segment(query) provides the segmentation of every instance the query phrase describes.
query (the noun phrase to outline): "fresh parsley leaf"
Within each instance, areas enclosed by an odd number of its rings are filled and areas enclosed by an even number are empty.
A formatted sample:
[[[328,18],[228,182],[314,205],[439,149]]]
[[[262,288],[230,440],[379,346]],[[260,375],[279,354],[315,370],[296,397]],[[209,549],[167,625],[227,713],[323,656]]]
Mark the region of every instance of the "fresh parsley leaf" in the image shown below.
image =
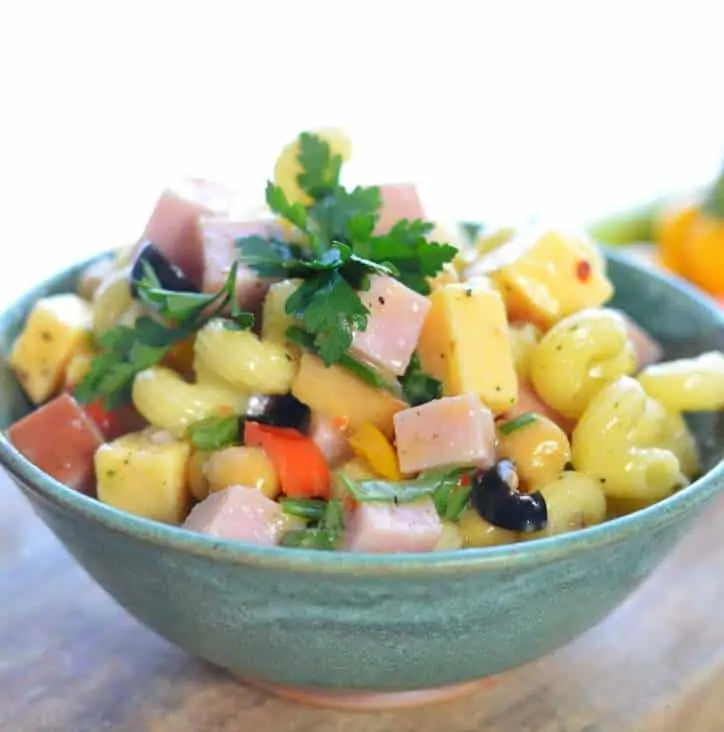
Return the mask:
[[[302,132],[298,137],[299,147],[298,160],[302,170],[297,179],[299,186],[310,196],[316,200],[322,199],[338,188],[341,168],[343,161],[341,155],[332,154],[330,145],[326,140],[312,133]]]
[[[451,482],[458,485],[461,477],[466,471],[462,469],[447,469],[440,471],[431,471],[422,474],[415,479],[399,481],[368,480],[364,481],[355,481],[340,472],[336,473],[336,478],[350,493],[357,502],[383,502],[399,504],[411,503],[425,497],[434,497],[437,492],[443,489],[449,491]]]
[[[410,288],[422,294],[429,294],[430,288],[427,279],[438,274],[446,263],[452,261],[458,252],[452,245],[429,242],[426,237],[434,229],[433,224],[419,220],[399,220],[386,235],[369,238],[366,242],[361,242],[353,247],[356,254],[376,262],[390,263],[398,269],[397,279]]]
[[[421,367],[419,355],[416,351],[412,357],[405,373],[400,380],[405,400],[412,406],[417,406],[442,397],[443,392],[442,383],[438,380],[424,372]]]
[[[510,434],[536,421],[539,416],[533,412],[527,412],[499,425],[498,429],[501,434],[506,435]]]
[[[206,451],[219,450],[231,445],[239,444],[241,437],[241,426],[239,417],[234,415],[223,417],[210,417],[191,424],[187,429],[187,435],[191,442],[197,449]]]
[[[285,513],[312,522],[319,522],[323,520],[327,503],[323,500],[319,499],[284,498],[279,501]]]
[[[353,288],[346,281],[337,270],[320,273],[311,279],[306,280],[290,295],[285,304],[285,312],[300,319],[307,331],[314,334],[314,346],[320,357],[327,366],[338,361],[352,344],[353,332],[357,329],[362,330],[366,327],[368,311]]]
[[[266,201],[271,210],[297,228],[303,235],[303,244],[287,244],[274,239],[265,240],[257,236],[236,240],[242,261],[264,277],[298,278],[303,281],[285,304],[286,312],[300,320],[305,332],[314,335],[313,348],[328,366],[343,359],[352,342],[353,332],[366,330],[369,312],[357,292],[369,288],[370,276],[375,274],[395,277],[419,293],[428,294],[430,290],[427,280],[437,274],[457,254],[455,247],[428,241],[427,237],[434,228],[433,224],[419,220],[398,222],[386,235],[374,236],[381,206],[381,193],[378,187],[357,187],[349,191],[339,184],[341,157],[332,155],[330,145],[321,138],[306,132],[299,136],[300,185],[313,200],[309,207],[290,202],[282,189],[267,181]]]
[[[291,223],[301,231],[306,232],[308,227],[307,214],[305,207],[300,203],[292,203],[287,199],[286,195],[281,187],[277,186],[270,181],[267,181],[265,196],[266,202],[270,210]]]
[[[336,550],[344,531],[344,513],[341,502],[335,498],[327,502],[321,519],[316,526],[287,532],[280,541],[280,545],[288,547],[294,547],[319,550]]]
[[[98,340],[100,354],[92,360],[89,370],[73,392],[80,403],[88,403],[102,397],[104,405],[109,411],[129,402],[133,381],[138,373],[161,362],[172,345],[183,340],[201,328],[211,319],[219,316],[228,305],[230,312],[224,322],[231,328],[247,329],[253,325],[253,315],[240,310],[236,302],[235,288],[237,267],[234,263],[224,284],[218,292],[210,294],[171,291],[161,288],[155,273],[150,266],[146,265],[144,276],[137,285],[138,297],[156,317],[140,316],[133,326],[118,325],[105,332]],[[168,323],[160,322],[157,318],[165,319]]]
[[[437,511],[441,518],[454,522],[458,521],[460,517],[469,504],[472,487],[471,481],[464,482],[462,479],[466,473],[459,471],[452,471],[442,476],[439,484],[432,495]]]
[[[358,187],[348,192],[343,188],[339,188],[329,195],[315,202],[309,210],[309,216],[314,222],[321,236],[331,241],[349,242],[359,238],[362,233],[365,239],[371,235],[378,218],[378,213],[381,206],[381,196],[379,187]]]

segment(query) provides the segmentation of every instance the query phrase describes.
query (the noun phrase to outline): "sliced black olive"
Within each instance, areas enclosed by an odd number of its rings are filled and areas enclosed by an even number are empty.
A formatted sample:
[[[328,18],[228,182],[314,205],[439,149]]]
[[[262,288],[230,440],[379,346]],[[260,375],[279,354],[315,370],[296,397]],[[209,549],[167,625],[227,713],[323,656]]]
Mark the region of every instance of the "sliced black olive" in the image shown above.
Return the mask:
[[[479,515],[495,526],[517,532],[526,533],[542,530],[547,525],[547,507],[543,495],[539,492],[527,494],[518,491],[518,479],[514,463],[509,460],[501,460],[488,470],[484,471],[480,470],[473,477],[471,496],[471,503]]]
[[[251,398],[247,406],[245,417],[264,424],[283,427],[291,427],[303,432],[308,431],[310,419],[310,408],[290,394],[275,396],[268,396],[256,395]]]
[[[162,288],[177,292],[194,292],[198,290],[179,267],[169,261],[153,242],[143,239],[139,244],[131,269],[131,279],[130,286],[132,295],[136,297],[138,293],[138,285],[145,273],[145,264],[150,265],[159,281]]]

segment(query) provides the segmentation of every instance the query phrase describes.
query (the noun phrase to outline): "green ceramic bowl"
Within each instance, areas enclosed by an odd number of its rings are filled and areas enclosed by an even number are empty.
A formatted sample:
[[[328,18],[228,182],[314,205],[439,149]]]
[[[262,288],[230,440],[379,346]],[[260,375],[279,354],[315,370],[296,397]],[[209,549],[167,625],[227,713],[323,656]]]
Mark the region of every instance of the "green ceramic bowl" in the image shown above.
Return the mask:
[[[443,687],[442,696],[470,687],[464,684],[519,665],[556,649],[601,621],[654,570],[724,484],[724,415],[697,415],[692,421],[708,473],[685,490],[647,510],[571,534],[506,547],[420,555],[367,555],[270,548],[217,540],[127,515],[74,492],[46,477],[0,438],[0,460],[37,513],[88,573],[136,618],[174,644],[245,679],[289,694],[292,686],[308,700],[340,704],[387,704],[386,697],[332,695],[347,692],[399,692]],[[685,284],[644,269],[617,252],[607,252],[610,274],[616,286],[615,306],[624,309],[663,343],[668,358],[724,348],[724,319],[716,307]],[[78,265],[32,290],[0,316],[0,350],[6,355],[33,302],[43,295],[73,289]],[[5,365],[0,368],[0,427],[28,412],[28,405]],[[413,703],[433,696],[393,698]]]

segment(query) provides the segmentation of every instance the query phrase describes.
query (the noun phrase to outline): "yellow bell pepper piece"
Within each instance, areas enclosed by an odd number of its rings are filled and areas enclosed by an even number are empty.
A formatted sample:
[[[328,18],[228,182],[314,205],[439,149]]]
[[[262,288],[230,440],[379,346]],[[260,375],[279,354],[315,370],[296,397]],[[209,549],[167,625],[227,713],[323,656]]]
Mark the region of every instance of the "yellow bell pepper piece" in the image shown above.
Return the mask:
[[[383,433],[376,427],[368,422],[358,428],[350,437],[348,441],[356,456],[365,460],[376,473],[389,480],[401,480],[402,476],[399,467],[396,452]]]
[[[703,201],[675,203],[665,210],[657,223],[656,236],[661,263],[671,271],[688,280],[713,296],[724,296],[724,168]]]

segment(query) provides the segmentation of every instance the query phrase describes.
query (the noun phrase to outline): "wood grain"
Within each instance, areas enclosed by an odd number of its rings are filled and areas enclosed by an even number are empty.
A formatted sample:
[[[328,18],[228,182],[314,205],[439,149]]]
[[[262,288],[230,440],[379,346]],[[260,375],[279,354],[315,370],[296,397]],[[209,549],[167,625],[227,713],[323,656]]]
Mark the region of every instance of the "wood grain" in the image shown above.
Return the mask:
[[[242,685],[222,672],[187,656],[132,620],[74,564],[4,475],[0,476],[0,730],[11,732],[230,732],[240,730],[274,730],[280,732],[474,732],[627,732],[718,732],[724,728],[724,629],[719,610],[724,604],[724,540],[724,497],[715,503],[666,563],[612,616],[574,643],[544,659],[490,680],[478,693],[455,702],[409,711],[368,714],[325,711],[284,702]]]

